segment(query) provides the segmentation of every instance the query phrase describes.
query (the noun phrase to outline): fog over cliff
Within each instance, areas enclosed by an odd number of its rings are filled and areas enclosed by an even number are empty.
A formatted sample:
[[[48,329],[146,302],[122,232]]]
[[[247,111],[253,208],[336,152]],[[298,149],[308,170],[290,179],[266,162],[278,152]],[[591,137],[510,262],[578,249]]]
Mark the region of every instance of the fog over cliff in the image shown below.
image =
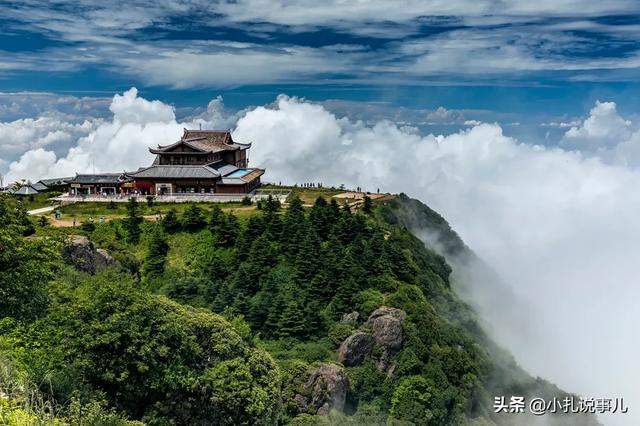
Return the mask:
[[[46,146],[34,147],[8,166],[10,179],[68,175],[77,172],[130,170],[151,163],[146,147],[178,140],[183,127],[234,127],[233,135],[238,141],[254,143],[250,153],[251,164],[267,168],[266,180],[285,183],[316,182],[392,192],[403,192],[424,202],[444,216],[466,243],[483,259],[494,268],[525,309],[512,309],[510,296],[486,293],[483,280],[471,284],[471,294],[477,293],[480,312],[493,313],[486,316],[489,329],[528,371],[588,397],[624,397],[630,408],[630,414],[603,419],[608,424],[638,423],[640,368],[635,360],[640,336],[634,326],[640,319],[637,303],[640,293],[638,276],[640,229],[640,135],[637,124],[619,115],[613,102],[597,102],[586,119],[570,128],[554,148],[525,144],[504,135],[501,126],[494,123],[479,123],[468,129],[446,135],[425,135],[385,120],[370,125],[335,116],[321,105],[282,95],[272,104],[231,115],[222,112],[220,100],[214,100],[202,115],[179,123],[170,105],[140,98],[134,88],[123,95],[116,95],[111,105],[112,117],[72,131],[82,132],[68,150],[57,154]]]

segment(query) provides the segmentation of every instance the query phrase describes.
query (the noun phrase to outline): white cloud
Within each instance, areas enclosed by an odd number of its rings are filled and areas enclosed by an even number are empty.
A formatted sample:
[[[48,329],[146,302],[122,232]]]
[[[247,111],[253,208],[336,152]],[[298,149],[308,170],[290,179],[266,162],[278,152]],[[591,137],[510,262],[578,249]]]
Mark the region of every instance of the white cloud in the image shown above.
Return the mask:
[[[637,3],[630,0],[623,0],[604,3],[574,0],[526,2],[515,0],[498,2],[491,0],[474,1],[464,0],[455,2],[438,0],[400,0],[393,2],[378,0],[351,2],[332,0],[320,2],[309,0],[278,1],[260,0],[241,0],[230,2],[222,2],[218,10],[227,15],[228,19],[243,22],[251,21],[276,23],[287,25],[309,25],[336,24],[342,22],[378,22],[391,21],[400,22],[426,16],[453,16],[472,17],[525,15],[523,16],[541,15],[588,16],[600,13],[626,12],[638,9]]]
[[[290,80],[298,80],[312,76],[317,76],[325,72],[338,72],[352,69],[352,60],[362,55],[358,52],[344,54],[328,49],[309,48],[292,46],[275,49],[267,49],[257,45],[247,44],[193,43],[186,49],[182,46],[146,46],[138,55],[117,55],[113,60],[124,68],[129,74],[144,77],[149,84],[168,85],[178,88],[209,85],[219,87],[237,85],[267,83]]]
[[[11,159],[17,154],[40,147],[47,147],[53,145],[70,144],[74,142],[81,136],[86,135],[95,128],[95,122],[87,120],[81,123],[70,123],[55,117],[43,116],[35,119],[29,118],[16,120],[9,122],[0,122],[0,158]]]
[[[589,117],[580,125],[571,127],[565,134],[563,144],[569,148],[574,148],[584,150],[592,150],[602,148],[609,148],[629,138],[631,131],[631,122],[622,118],[618,113],[614,102],[603,102],[597,101],[595,106],[591,109]]]
[[[72,42],[30,51],[0,51],[0,72],[15,74],[23,70],[42,72],[79,72],[89,67],[101,67],[139,79],[147,84],[184,88],[206,86],[217,87],[290,81],[353,81],[379,84],[414,83],[423,84],[428,77],[460,84],[462,79],[504,81],[497,76],[508,75],[516,80],[523,79],[522,73],[554,73],[557,78],[591,80],[612,79],[618,81],[634,79],[640,66],[640,53],[630,48],[619,54],[620,46],[632,46],[640,34],[640,26],[632,22],[595,23],[584,18],[639,13],[638,3],[633,1],[599,2],[577,0],[533,2],[484,0],[480,1],[402,0],[391,2],[383,0],[362,1],[258,0],[226,1],[203,5],[199,2],[154,1],[146,0],[134,3],[81,1],[58,1],[54,9],[40,1],[0,4],[0,12],[13,28],[37,32],[47,38]],[[384,44],[346,37],[344,43],[319,47],[296,37],[298,33],[329,30],[333,33],[384,38]],[[243,33],[251,42],[213,40],[200,34],[209,31],[218,32],[222,27],[221,33]],[[164,37],[167,28],[186,37],[177,41]],[[600,53],[609,45],[611,54]],[[425,27],[441,30],[425,33]]]
[[[206,112],[193,122],[177,123],[172,107],[157,100],[151,101],[137,96],[137,90],[133,87],[122,95],[116,94],[113,98],[110,109],[113,114],[112,121],[101,122],[80,138],[76,138],[76,144],[59,156],[50,150],[38,149],[25,152],[18,160],[11,163],[5,180],[9,182],[22,179],[36,180],[47,177],[55,177],[72,175],[76,173],[113,172],[128,170],[135,170],[140,167],[149,165],[153,161],[153,157],[148,151],[148,147],[175,142],[181,136],[183,127],[193,128],[201,123],[206,128],[223,124],[220,115],[216,113],[216,107],[222,108],[221,101],[211,104]],[[23,123],[25,133],[34,132],[29,126],[31,120]]]
[[[457,124],[464,123],[464,115],[462,111],[449,109],[441,106],[435,110],[428,113],[426,117],[426,124]]]
[[[618,113],[616,104],[612,102],[603,102],[597,101],[595,106],[591,110],[588,118],[570,128],[565,134],[560,142],[560,146],[567,149],[578,150],[589,155],[594,155],[606,162],[633,167],[640,167],[640,132],[638,124],[624,118]]]

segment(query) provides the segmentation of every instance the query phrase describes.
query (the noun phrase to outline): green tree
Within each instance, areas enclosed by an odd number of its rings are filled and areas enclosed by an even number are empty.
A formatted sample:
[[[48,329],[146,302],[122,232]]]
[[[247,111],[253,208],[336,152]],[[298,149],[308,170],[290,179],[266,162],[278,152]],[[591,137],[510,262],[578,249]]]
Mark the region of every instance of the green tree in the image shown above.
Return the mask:
[[[140,239],[141,230],[140,226],[143,219],[140,213],[140,208],[138,203],[135,197],[131,197],[128,201],[127,206],[127,216],[124,220],[123,224],[126,232],[126,241],[131,244],[137,244]]]
[[[89,278],[75,277],[73,286],[59,286],[55,304],[43,318],[16,336],[19,353],[28,354],[40,382],[46,375],[49,386],[64,399],[83,391],[85,395],[102,394],[112,406],[131,417],[153,424],[216,424],[225,425],[248,424],[274,425],[279,414],[280,371],[271,357],[243,340],[225,319],[208,311],[182,306],[163,297],[147,293],[138,288],[128,276],[111,271]]]
[[[179,229],[180,225],[175,209],[171,208],[167,212],[161,221],[162,226],[165,232],[171,233],[176,231]]]
[[[55,241],[48,238],[32,239],[21,238],[25,228],[24,210],[19,208],[15,203],[6,196],[0,194],[0,319],[6,317],[12,317],[16,319],[31,319],[43,312],[47,304],[48,298],[46,288],[59,266],[60,257],[59,252],[59,244]]]
[[[167,254],[169,249],[166,236],[159,225],[154,225],[149,238],[146,257],[143,266],[143,274],[147,277],[155,277],[160,275],[164,272]]]
[[[83,221],[80,227],[82,230],[88,233],[92,233],[96,228],[95,224],[92,219],[88,219],[84,221]]]
[[[281,337],[303,337],[305,330],[305,317],[303,309],[299,301],[293,298],[287,302],[284,309],[281,314],[278,324],[278,335]]]
[[[403,380],[399,386],[394,391],[391,401],[391,408],[389,414],[396,419],[417,424],[427,424],[433,419],[434,415],[431,410],[432,400],[431,386],[427,380],[419,376],[413,376]]]
[[[224,213],[218,205],[214,205],[210,215],[209,222],[209,228],[212,234],[217,236],[220,228],[224,220]]]
[[[372,212],[373,206],[372,200],[369,196],[365,195],[364,197],[362,210],[364,214],[369,214]]]
[[[182,226],[184,230],[192,232],[202,229],[205,225],[205,221],[200,208],[194,203],[190,203],[185,209],[182,215]]]

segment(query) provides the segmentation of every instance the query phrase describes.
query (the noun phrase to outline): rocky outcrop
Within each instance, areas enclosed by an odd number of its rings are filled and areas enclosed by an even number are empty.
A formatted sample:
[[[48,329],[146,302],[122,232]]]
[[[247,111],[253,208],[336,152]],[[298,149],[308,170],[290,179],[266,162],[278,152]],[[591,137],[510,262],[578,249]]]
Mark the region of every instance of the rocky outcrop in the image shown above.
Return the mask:
[[[310,398],[296,396],[299,405],[304,406],[308,409],[312,409],[314,414],[323,415],[328,415],[332,409],[342,411],[344,408],[347,390],[349,385],[348,379],[342,367],[334,364],[320,364],[312,373],[305,385],[305,389],[310,392]]]
[[[88,238],[84,236],[77,235],[72,237],[71,241],[62,248],[62,256],[66,263],[72,265],[75,269],[92,274],[103,270],[110,266],[119,264],[106,250],[96,249]]]
[[[362,363],[366,357],[370,354],[373,348],[374,338],[369,334],[361,331],[357,331],[343,341],[339,348],[338,356],[341,363],[346,366],[353,366]]]
[[[403,323],[406,317],[406,313],[400,309],[383,306],[375,310],[370,316],[365,325],[371,329],[372,335],[376,345],[380,350],[380,355],[376,358],[378,368],[392,374],[393,370],[392,361],[393,356],[401,349],[404,342]]]

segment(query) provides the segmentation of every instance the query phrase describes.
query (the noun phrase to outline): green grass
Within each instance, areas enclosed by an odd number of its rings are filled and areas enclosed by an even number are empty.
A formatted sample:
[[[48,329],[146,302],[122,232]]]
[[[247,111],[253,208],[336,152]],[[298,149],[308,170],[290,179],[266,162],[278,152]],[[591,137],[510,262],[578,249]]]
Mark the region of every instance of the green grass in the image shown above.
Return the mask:
[[[54,197],[60,193],[48,192],[36,194],[24,196],[14,195],[9,195],[12,197],[20,201],[27,210],[32,210],[53,205],[56,203],[48,200],[49,198]]]
[[[127,213],[126,207],[127,203],[115,203],[115,208],[109,209],[109,203],[97,202],[79,202],[73,204],[63,205],[59,210],[62,215],[61,219],[75,218],[82,220],[91,217],[96,218],[103,216],[110,218],[117,217],[124,217]],[[188,205],[188,203],[154,203],[150,208],[145,201],[139,203],[140,209],[140,213],[145,216],[160,214],[164,215],[172,208],[180,215]],[[198,203],[198,206],[202,209],[205,214],[211,211],[216,204],[224,210],[245,207],[240,202],[231,202],[229,203]]]
[[[265,190],[274,189],[279,189],[281,190],[286,189],[291,191],[291,196],[298,196],[302,200],[304,204],[313,204],[318,197],[323,197],[328,201],[335,195],[346,191],[335,188],[328,187],[324,188],[306,188],[290,186],[265,185],[260,188]]]

